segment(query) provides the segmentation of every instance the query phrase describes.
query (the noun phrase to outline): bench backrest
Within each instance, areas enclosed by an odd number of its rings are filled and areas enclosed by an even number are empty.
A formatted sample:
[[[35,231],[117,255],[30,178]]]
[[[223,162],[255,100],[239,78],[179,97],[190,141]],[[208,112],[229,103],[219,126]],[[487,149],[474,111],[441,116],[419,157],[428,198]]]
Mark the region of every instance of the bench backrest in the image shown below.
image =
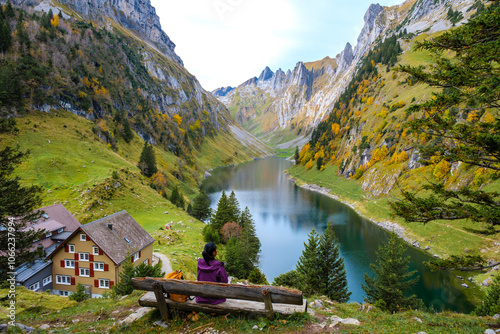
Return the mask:
[[[193,296],[197,296],[209,298],[220,298],[237,299],[255,301],[263,301],[263,294],[270,294],[272,303],[299,305],[303,305],[303,297],[301,291],[279,287],[271,286],[244,285],[206,282],[158,278],[147,278],[133,278],[132,283],[135,289],[147,291],[154,291],[153,284],[158,283],[162,286],[164,292]]]

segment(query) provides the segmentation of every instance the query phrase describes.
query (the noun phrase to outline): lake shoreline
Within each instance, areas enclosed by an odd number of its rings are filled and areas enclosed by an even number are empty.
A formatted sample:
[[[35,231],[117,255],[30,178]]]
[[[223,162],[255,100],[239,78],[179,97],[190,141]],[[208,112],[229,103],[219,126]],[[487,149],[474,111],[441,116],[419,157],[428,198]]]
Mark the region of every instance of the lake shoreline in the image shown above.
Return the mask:
[[[331,194],[332,190],[312,183],[308,183],[291,175],[288,171],[284,171],[284,174],[295,184],[301,188],[315,192],[319,193],[340,202],[345,205],[349,207],[356,212],[359,216],[368,221],[389,232],[393,232],[399,237],[405,241],[408,245],[417,249],[433,257],[438,257],[438,255],[434,254],[428,250],[420,248],[420,244],[417,240],[413,239],[406,235],[406,229],[402,226],[395,222],[387,221],[378,221],[374,219],[364,216],[356,206],[355,203],[345,200],[336,195],[332,193]]]

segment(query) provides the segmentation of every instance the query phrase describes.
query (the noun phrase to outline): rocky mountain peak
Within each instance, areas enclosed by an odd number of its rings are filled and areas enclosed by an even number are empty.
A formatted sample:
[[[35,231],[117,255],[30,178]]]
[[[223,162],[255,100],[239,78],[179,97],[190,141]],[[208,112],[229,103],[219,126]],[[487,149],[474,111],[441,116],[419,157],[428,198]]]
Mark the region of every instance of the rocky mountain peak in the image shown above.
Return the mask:
[[[211,92],[214,96],[219,97],[223,97],[225,96],[233,90],[234,90],[234,88],[230,86],[225,87],[219,88]]]
[[[266,81],[272,78],[274,74],[274,73],[267,65],[265,68],[258,78],[259,81]]]
[[[381,7],[378,3],[376,4],[371,4],[368,9],[364,16],[364,20],[365,24],[369,26],[372,29],[376,18],[378,15],[383,9],[382,5]]]
[[[106,22],[106,18],[110,18],[119,24],[137,33],[140,38],[152,42],[151,45],[155,47],[162,53],[179,64],[184,65],[181,59],[175,52],[175,45],[163,30],[162,30],[159,17],[150,0],[58,0],[59,3],[67,6],[89,20]],[[17,5],[34,5],[34,0],[13,0],[12,2]],[[35,1],[40,3],[41,1]]]

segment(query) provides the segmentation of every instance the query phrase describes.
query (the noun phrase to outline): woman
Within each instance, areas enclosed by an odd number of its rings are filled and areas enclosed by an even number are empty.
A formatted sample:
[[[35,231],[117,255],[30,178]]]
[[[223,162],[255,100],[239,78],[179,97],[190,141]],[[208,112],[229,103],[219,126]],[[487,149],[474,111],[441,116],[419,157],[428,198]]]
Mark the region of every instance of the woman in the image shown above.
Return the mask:
[[[224,264],[214,259],[217,254],[217,250],[216,245],[212,242],[206,244],[202,253],[203,259],[198,259],[198,267],[197,280],[200,281],[211,282],[228,283],[228,279],[227,274],[224,267]],[[226,301],[225,297],[221,299],[198,297],[197,295],[196,300],[197,303],[211,304],[214,305],[222,303]]]

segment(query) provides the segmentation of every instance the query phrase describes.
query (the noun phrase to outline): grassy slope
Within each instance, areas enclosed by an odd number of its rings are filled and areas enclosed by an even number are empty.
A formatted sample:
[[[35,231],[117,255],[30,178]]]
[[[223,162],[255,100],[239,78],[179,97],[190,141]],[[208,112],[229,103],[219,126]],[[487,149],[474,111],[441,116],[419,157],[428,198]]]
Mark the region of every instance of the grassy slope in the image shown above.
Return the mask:
[[[480,318],[472,316],[452,313],[433,314],[416,311],[410,311],[392,315],[376,309],[364,312],[357,303],[342,304],[326,302],[326,309],[317,310],[316,316],[300,315],[292,316],[285,319],[278,319],[272,322],[260,317],[230,316],[226,317],[206,315],[202,314],[199,321],[193,322],[183,316],[176,316],[168,324],[167,330],[152,324],[160,318],[157,309],[131,325],[118,325],[118,321],[123,319],[139,308],[137,301],[140,295],[137,291],[121,300],[109,299],[88,300],[77,304],[67,298],[35,293],[20,287],[17,297],[17,322],[37,328],[43,324],[49,324],[52,328],[37,331],[41,333],[79,333],[91,331],[116,333],[121,332],[133,333],[196,332],[210,328],[228,333],[251,333],[256,331],[252,327],[257,326],[267,332],[305,333],[316,332],[321,328],[319,323],[331,323],[326,320],[334,314],[342,318],[355,318],[361,322],[361,326],[338,325],[335,330],[344,333],[413,333],[424,331],[429,334],[436,333],[482,333],[496,321],[488,317]],[[0,300],[7,296],[8,290],[0,290]],[[4,300],[1,304],[3,314],[7,305]],[[5,316],[0,314],[0,319],[4,320]]]
[[[43,186],[44,205],[61,203],[82,223],[90,222],[122,210],[127,210],[149,233],[158,238],[159,228],[170,222],[183,222],[186,226],[174,224],[174,230],[178,230],[178,237],[175,242],[155,244],[155,249],[169,255],[173,252],[177,253],[172,262],[174,269],[183,269],[190,277],[197,268],[192,258],[200,253],[201,231],[203,223],[196,220],[174,206],[149,186],[149,180],[141,175],[136,165],[143,147],[143,142],[137,135],[129,145],[119,140],[117,151],[113,151],[92,132],[92,122],[67,112],[54,112],[50,114],[36,112],[17,119],[18,135],[1,135],[0,148],[9,145],[19,144],[22,150],[31,149],[31,154],[16,172],[26,184],[34,184]],[[198,165],[203,168],[211,168],[222,165],[226,162],[237,163],[250,160],[255,156],[253,151],[240,145],[233,137],[224,134],[206,140],[198,155]],[[179,169],[177,158],[172,154],[156,148],[157,166],[167,175],[169,188],[176,184],[182,188],[184,195],[192,199],[203,173],[184,173],[186,178],[183,183],[172,176],[172,172]],[[113,179],[112,174],[117,171],[118,179]],[[237,158],[232,158],[235,151],[239,152]],[[114,188],[117,182],[121,183],[118,188]],[[194,179],[194,175],[199,175],[198,179]]]

